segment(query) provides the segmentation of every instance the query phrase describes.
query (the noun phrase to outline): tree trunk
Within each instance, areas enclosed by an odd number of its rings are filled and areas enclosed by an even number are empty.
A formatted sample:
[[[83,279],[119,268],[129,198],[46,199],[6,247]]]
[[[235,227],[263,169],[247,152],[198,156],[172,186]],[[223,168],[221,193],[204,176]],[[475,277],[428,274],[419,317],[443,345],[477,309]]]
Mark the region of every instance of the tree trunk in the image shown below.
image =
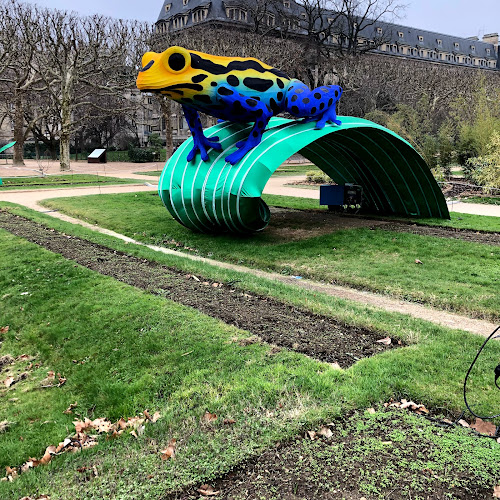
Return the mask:
[[[17,143],[14,145],[13,164],[17,166],[23,166],[25,165],[23,157],[24,139],[24,127],[23,104],[23,98],[22,93],[18,90],[15,91],[14,102],[15,109],[14,112],[14,139]]]
[[[166,157],[167,159],[171,157],[173,152],[173,137],[171,119],[171,100],[159,95],[160,103],[160,108],[163,115],[165,119],[165,124],[166,146]]]
[[[69,96],[66,95],[65,88],[63,88],[63,96],[61,102],[61,124],[60,143],[59,147],[60,153],[60,171],[70,171],[70,141],[71,119],[71,108]]]

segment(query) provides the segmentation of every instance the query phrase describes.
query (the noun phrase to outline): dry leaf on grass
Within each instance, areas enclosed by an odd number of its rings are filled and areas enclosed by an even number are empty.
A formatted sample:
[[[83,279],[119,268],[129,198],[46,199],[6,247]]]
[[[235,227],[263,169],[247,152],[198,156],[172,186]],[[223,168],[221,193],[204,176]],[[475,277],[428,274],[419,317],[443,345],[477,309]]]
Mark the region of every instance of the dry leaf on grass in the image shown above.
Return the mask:
[[[495,436],[496,432],[496,427],[493,423],[484,421],[480,418],[476,418],[476,420],[474,424],[470,425],[471,428],[482,434],[485,434],[489,436]]]
[[[424,263],[418,259],[415,259],[415,263],[418,264],[422,265]]]
[[[175,458],[176,448],[176,439],[171,439],[168,444],[167,448],[163,450],[160,451],[162,460],[174,459]]]
[[[206,412],[202,417],[201,421],[204,423],[209,423],[214,421],[217,419],[217,415],[211,413],[207,411]]]
[[[324,437],[329,438],[333,436],[333,433],[329,427],[323,426],[318,432],[318,434]]]
[[[312,440],[316,439],[316,432],[314,431],[306,431],[306,433],[307,437],[308,437]]]
[[[378,340],[375,342],[380,343],[385,345],[389,345],[393,342],[392,341],[390,337],[385,337],[385,338]]]
[[[77,406],[77,402],[70,404],[68,408],[64,411],[63,410],[63,414],[72,414],[73,412],[72,410],[76,408]]]
[[[9,377],[8,377],[3,381],[3,385],[8,388],[15,383],[15,378],[11,376]]]
[[[498,485],[493,488],[493,498],[500,498],[500,485]]]
[[[6,334],[9,330],[9,326],[3,326],[5,327],[0,327],[0,334]]]
[[[6,431],[9,428],[10,422],[6,420],[2,421],[0,421],[0,433],[2,433]]]
[[[223,420],[223,424],[227,425],[231,425],[237,422],[235,421],[237,420],[230,418],[226,418]]]
[[[470,426],[468,422],[463,419],[459,419],[461,420],[458,420],[458,424],[459,424],[464,427],[469,428]]]
[[[375,414],[376,412],[377,411],[373,408],[368,408],[366,411],[370,414]]]
[[[203,496],[214,496],[218,495],[221,491],[216,491],[213,487],[207,484],[203,484],[197,491]]]

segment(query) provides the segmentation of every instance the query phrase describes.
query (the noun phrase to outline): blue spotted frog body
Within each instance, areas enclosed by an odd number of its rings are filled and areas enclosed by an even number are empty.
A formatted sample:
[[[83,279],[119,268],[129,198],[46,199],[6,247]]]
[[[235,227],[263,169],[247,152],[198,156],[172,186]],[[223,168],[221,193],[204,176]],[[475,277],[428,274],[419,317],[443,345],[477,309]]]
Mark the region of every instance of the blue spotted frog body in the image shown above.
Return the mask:
[[[246,153],[261,142],[262,135],[271,117],[283,112],[287,112],[298,118],[303,118],[307,121],[316,121],[316,128],[323,128],[327,122],[341,124],[336,115],[336,104],[343,92],[339,86],[327,85],[311,90],[301,81],[289,77],[281,71],[253,58],[232,58],[215,56],[174,46],[161,53],[148,52],[142,57],[143,68],[138,72],[137,87],[142,91],[160,93],[180,103],[182,107],[193,138],[194,145],[187,158],[191,162],[199,151],[203,162],[208,160],[207,150],[211,148],[218,150],[222,149],[217,137],[208,138],[204,135],[198,112],[202,112],[223,120],[246,123],[254,122],[248,138],[236,144],[237,149],[226,157],[226,161],[234,165],[244,157]]]

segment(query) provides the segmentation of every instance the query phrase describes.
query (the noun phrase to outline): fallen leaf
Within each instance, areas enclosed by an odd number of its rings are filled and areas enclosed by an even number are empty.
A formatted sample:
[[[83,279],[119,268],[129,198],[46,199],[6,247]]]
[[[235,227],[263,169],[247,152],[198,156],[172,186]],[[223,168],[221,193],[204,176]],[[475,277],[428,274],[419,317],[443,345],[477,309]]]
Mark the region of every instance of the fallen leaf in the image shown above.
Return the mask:
[[[231,425],[237,422],[236,421],[236,420],[231,418],[227,418],[223,420],[223,424],[227,425]]]
[[[58,381],[59,379],[58,387],[60,387],[64,385],[66,383],[67,379],[63,377],[59,376]]]
[[[9,330],[9,326],[3,326],[5,327],[0,327],[0,334],[4,334],[8,332]]]
[[[378,340],[375,342],[380,343],[386,345],[390,345],[392,341],[390,337],[385,337],[385,338]]]
[[[333,436],[333,433],[329,427],[323,426],[318,432],[318,434],[323,436],[327,438],[329,438]]]
[[[70,404],[68,408],[64,411],[63,410],[63,414],[71,414],[73,413],[72,410],[77,407],[77,402]]]
[[[316,439],[316,432],[314,431],[309,431],[311,430],[307,431],[306,432],[307,436],[312,440]]]
[[[495,436],[496,432],[496,427],[493,423],[484,421],[477,417],[475,423],[470,426],[471,428],[476,430],[477,432],[491,436]]]
[[[4,385],[8,388],[13,384],[15,383],[15,380],[13,376],[6,378],[3,382]]]
[[[366,411],[370,414],[375,414],[376,412],[377,411],[373,408],[368,408]]]
[[[202,419],[201,419],[203,423],[209,423],[216,420],[218,416],[207,411],[206,412],[202,417]]]
[[[151,419],[151,422],[155,423],[161,416],[161,415],[159,411],[157,411],[157,413],[156,411]]]
[[[221,491],[215,491],[213,487],[207,484],[203,484],[197,491],[203,496],[214,496],[218,495]]]
[[[138,438],[138,436],[135,430],[133,430],[129,433],[136,438]]]
[[[176,439],[171,439],[168,444],[167,448],[163,450],[160,451],[162,460],[174,459],[175,458],[176,448]]]
[[[0,433],[1,433],[5,432],[8,428],[10,424],[10,422],[6,420],[0,422]]]
[[[470,427],[469,423],[464,420],[465,419],[460,419],[459,421],[458,419],[458,424],[459,424],[464,427],[468,428]]]
[[[48,371],[47,374],[47,379],[51,380],[55,379],[55,372],[53,371]]]
[[[422,265],[424,263],[418,259],[415,259],[415,263],[418,264]]]
[[[493,497],[496,498],[500,498],[500,485],[498,485],[493,488]]]

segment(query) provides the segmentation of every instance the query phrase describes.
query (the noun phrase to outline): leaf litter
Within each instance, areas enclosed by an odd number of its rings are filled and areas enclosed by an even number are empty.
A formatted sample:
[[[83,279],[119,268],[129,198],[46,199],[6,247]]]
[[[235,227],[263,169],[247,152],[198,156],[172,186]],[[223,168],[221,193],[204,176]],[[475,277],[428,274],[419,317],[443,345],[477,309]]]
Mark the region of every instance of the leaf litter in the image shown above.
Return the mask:
[[[66,453],[74,453],[99,445],[99,440],[103,435],[107,440],[122,435],[126,429],[131,429],[130,434],[138,435],[138,429],[142,429],[141,435],[144,431],[146,423],[155,423],[161,416],[160,412],[156,411],[152,417],[148,410],[144,410],[143,416],[138,416],[130,417],[126,420],[122,418],[114,423],[105,418],[75,420],[73,423],[75,427],[75,434],[65,439],[56,445],[51,445],[47,447],[42,457],[39,459],[31,457],[19,467],[6,466],[6,476],[1,478],[0,481],[12,481],[17,478],[19,474],[27,472],[28,470],[42,465],[46,465],[51,461],[53,457]]]

